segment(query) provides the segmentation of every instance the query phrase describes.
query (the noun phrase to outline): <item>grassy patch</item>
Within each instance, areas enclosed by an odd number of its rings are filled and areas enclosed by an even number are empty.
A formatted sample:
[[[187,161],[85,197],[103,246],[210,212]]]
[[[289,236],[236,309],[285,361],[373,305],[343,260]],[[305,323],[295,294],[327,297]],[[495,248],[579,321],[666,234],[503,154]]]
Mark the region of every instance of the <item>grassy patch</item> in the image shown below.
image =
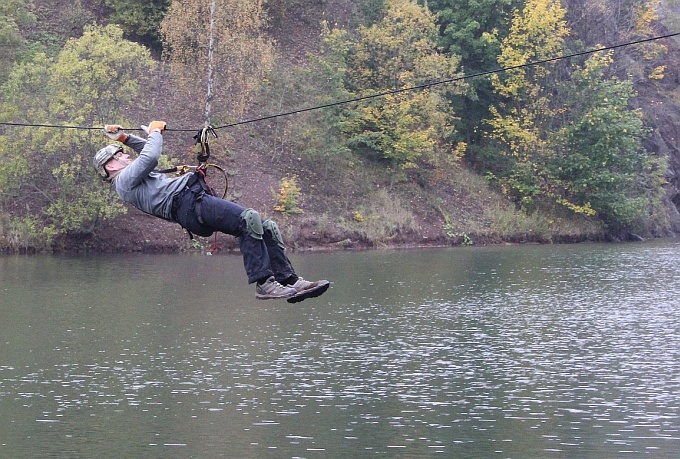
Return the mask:
[[[342,218],[339,223],[342,229],[359,234],[361,238],[370,244],[377,247],[383,246],[393,241],[401,235],[414,233],[418,231],[417,220],[411,211],[403,205],[401,201],[396,195],[390,194],[387,190],[381,189],[372,196],[368,203],[352,210],[349,218]]]

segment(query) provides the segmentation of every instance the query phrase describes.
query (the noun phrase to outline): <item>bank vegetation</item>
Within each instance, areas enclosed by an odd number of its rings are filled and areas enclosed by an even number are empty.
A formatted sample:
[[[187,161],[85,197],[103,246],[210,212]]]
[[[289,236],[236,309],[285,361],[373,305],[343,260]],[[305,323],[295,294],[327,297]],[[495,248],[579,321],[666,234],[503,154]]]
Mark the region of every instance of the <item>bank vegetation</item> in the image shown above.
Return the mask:
[[[194,246],[163,222],[149,220],[125,206],[93,172],[90,159],[107,141],[96,128],[112,122],[131,128],[160,117],[178,131],[167,131],[164,164],[195,163],[191,128],[200,129],[206,123],[224,127],[212,144],[213,160],[226,168],[230,182],[228,197],[285,223],[287,237],[295,247],[373,247],[389,245],[462,245],[505,242],[563,242],[669,236],[680,230],[680,217],[675,206],[674,138],[662,134],[659,118],[678,110],[676,44],[672,37],[599,52],[581,52],[668,34],[676,19],[674,2],[655,0],[242,0],[81,0],[62,8],[41,0],[5,0],[0,7],[0,210],[0,246],[6,250],[100,250],[113,245],[119,250],[135,250],[157,237],[165,248]],[[143,235],[128,244],[117,229],[123,226]],[[566,55],[576,56],[537,65],[531,63]]]

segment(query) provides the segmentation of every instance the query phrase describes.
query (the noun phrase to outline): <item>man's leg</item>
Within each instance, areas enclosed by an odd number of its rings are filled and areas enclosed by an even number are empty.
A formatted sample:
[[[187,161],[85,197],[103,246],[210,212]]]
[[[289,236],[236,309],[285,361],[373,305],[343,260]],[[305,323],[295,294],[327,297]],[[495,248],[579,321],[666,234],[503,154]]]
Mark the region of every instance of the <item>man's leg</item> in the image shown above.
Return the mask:
[[[266,220],[262,223],[264,232],[263,237],[269,256],[271,267],[277,281],[285,285],[287,283],[294,283],[298,278],[290,261],[284,252],[285,248],[282,235],[277,224],[271,220]]]
[[[274,277],[266,244],[264,238],[264,231],[261,218],[258,213],[251,209],[247,209],[237,204],[207,195],[203,195],[196,200],[195,207],[195,215],[202,225],[211,229],[235,236],[239,239],[242,256],[249,283],[257,282],[256,291],[256,297],[261,300],[283,298],[289,298],[297,294],[297,290],[292,287],[286,287],[277,282]]]
[[[298,293],[286,301],[293,303],[320,296],[329,288],[330,284],[327,280],[322,280],[311,282],[299,277],[295,272],[290,261],[284,251],[284,245],[282,236],[279,228],[277,224],[270,220],[263,221],[264,234],[264,238],[268,251],[272,268],[275,274],[277,281],[284,285],[294,287]]]
[[[257,230],[260,217],[255,213],[243,214],[248,210],[237,204],[205,194],[197,203],[199,216],[202,224],[209,227],[215,231],[219,231],[239,238],[240,247],[249,284],[268,278],[274,274],[265,242],[261,232]]]
[[[258,213],[252,209],[247,209],[237,204],[208,195],[204,195],[198,203],[198,211],[203,224],[215,230],[239,237],[240,246],[249,283],[258,282],[259,285],[263,280],[273,275],[275,281],[297,292],[289,301],[296,302],[322,295],[328,288],[330,284],[327,280],[312,282],[306,281],[298,276],[284,251],[285,246],[279,229],[276,223],[270,220],[263,221]],[[265,292],[260,295],[258,290],[258,297],[268,296]],[[286,293],[281,291],[282,295]]]

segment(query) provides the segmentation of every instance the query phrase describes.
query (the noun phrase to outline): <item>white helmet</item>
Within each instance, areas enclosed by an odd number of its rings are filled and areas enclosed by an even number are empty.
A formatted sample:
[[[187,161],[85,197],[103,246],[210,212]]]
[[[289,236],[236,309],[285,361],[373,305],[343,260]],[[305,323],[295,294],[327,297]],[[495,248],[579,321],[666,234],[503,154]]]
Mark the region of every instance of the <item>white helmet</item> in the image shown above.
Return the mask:
[[[108,173],[104,167],[106,163],[110,160],[118,153],[124,151],[121,145],[111,144],[104,148],[103,148],[96,153],[93,159],[93,165],[98,174],[104,179],[108,178]]]

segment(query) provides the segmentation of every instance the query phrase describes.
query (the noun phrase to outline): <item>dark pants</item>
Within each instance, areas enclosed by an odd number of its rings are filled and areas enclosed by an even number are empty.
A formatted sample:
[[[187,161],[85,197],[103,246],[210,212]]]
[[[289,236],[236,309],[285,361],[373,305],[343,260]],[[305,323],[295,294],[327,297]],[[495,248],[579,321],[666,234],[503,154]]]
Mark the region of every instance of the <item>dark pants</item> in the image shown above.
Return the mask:
[[[273,275],[277,281],[281,282],[296,274],[284,251],[273,238],[270,230],[265,230],[262,239],[256,239],[250,236],[247,231],[247,225],[241,214],[246,208],[235,203],[218,198],[204,192],[200,183],[196,183],[177,196],[173,204],[173,219],[191,233],[200,236],[206,237],[211,235],[216,231],[238,237],[249,284]]]

